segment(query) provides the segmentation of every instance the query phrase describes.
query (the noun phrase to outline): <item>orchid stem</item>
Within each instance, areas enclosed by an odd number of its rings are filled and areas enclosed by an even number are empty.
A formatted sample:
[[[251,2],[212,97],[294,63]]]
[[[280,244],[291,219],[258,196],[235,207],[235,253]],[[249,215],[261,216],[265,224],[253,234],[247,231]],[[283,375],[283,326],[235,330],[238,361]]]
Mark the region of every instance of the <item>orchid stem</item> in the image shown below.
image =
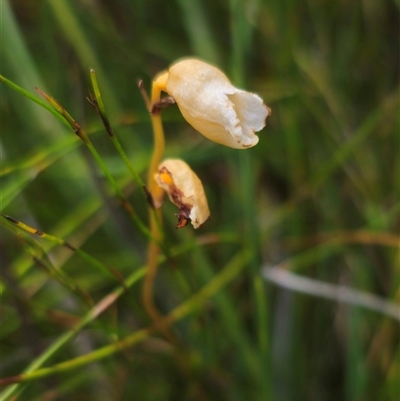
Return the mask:
[[[150,241],[147,258],[147,269],[142,288],[142,297],[144,308],[155,325],[158,326],[164,320],[162,315],[157,308],[154,302],[154,285],[158,269],[158,261],[160,252],[160,248],[159,244],[163,242],[162,223],[162,218],[160,208],[163,201],[163,189],[158,186],[154,178],[156,174],[163,155],[165,146],[164,133],[160,111],[156,106],[160,100],[161,96],[161,91],[165,90],[165,74],[159,76],[153,81],[152,90],[151,103],[149,109],[151,117],[154,139],[154,149],[149,169],[147,187],[152,197],[154,210],[150,209],[150,229],[152,236],[155,240]],[[169,341],[175,342],[172,334],[165,324],[158,328]]]

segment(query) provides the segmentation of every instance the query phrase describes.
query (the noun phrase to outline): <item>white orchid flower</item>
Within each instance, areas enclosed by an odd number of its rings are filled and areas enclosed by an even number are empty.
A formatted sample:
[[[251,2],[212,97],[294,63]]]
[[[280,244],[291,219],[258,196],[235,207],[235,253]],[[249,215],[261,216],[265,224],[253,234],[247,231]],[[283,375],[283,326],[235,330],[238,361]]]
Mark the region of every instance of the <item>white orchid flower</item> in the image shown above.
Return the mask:
[[[160,74],[155,81],[159,89],[169,94],[176,102],[183,116],[193,127],[210,140],[232,148],[241,149],[252,147],[258,143],[259,139],[255,133],[264,128],[266,118],[271,114],[271,110],[265,105],[260,97],[254,94],[235,88],[221,71],[210,65],[196,59],[184,59],[172,65],[167,72]]]
[[[178,220],[177,228],[185,227],[190,218],[192,224],[195,229],[199,227],[207,221],[210,215],[207,201],[202,183],[198,177],[184,161],[177,159],[167,159],[160,164],[156,178],[158,185],[166,191],[171,201],[179,208],[179,212],[176,216]]]

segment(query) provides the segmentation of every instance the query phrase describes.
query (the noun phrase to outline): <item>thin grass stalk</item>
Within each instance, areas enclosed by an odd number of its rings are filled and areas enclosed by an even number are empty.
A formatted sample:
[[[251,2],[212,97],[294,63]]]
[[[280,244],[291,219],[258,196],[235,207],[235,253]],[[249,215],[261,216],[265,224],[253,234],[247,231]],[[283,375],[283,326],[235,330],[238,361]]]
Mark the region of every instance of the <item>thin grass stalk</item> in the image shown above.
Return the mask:
[[[77,226],[82,224],[98,211],[100,207],[100,200],[97,198],[93,198],[84,201],[61,221],[54,229],[57,237],[65,237],[70,235],[77,227]],[[17,278],[20,278],[27,273],[32,266],[32,259],[21,255],[13,263],[13,270]],[[51,251],[58,244],[53,242],[43,243],[43,251],[47,253]],[[93,226],[95,222],[91,221],[89,225]],[[99,220],[103,221],[104,217]],[[0,291],[0,295],[2,295],[2,291]]]
[[[88,148],[116,194],[119,198],[123,207],[128,213],[132,220],[137,226],[143,234],[156,241],[151,232],[138,216],[130,202],[127,199],[120,188],[117,184],[103,160],[84,130],[82,128],[65,109],[59,102],[42,91],[37,88],[36,89],[50,104],[68,123],[74,132],[85,144]]]
[[[0,75],[0,82],[3,83],[9,87],[16,92],[44,108],[52,114],[67,127],[71,127],[68,123],[54,108],[50,106],[39,98],[35,96],[26,90],[16,84],[2,75]]]
[[[95,71],[92,68],[90,72],[94,92],[94,96],[91,95],[88,99],[91,104],[92,104],[99,115],[102,121],[107,133],[131,174],[136,183],[143,191],[141,192],[145,200],[150,206],[149,210],[158,226],[158,228],[161,232],[160,238],[163,238],[162,230],[162,226],[160,222],[160,216],[155,209],[154,211],[152,194],[147,188],[126,154],[112,128],[106,113]],[[160,239],[159,244],[166,255],[168,255],[168,249],[165,248]],[[160,146],[160,138],[157,138],[157,146]],[[165,135],[162,134],[162,140]]]
[[[74,328],[63,334],[54,342],[37,358],[25,369],[22,375],[28,375],[32,372],[38,369],[54,356],[70,341],[109,307],[127,290],[125,289],[131,287],[145,275],[145,267],[141,267],[127,277],[123,286],[118,287],[99,302],[88,312]],[[21,381],[20,383],[15,384],[0,394],[0,399],[5,401],[8,400],[20,390]]]
[[[124,162],[131,174],[136,183],[140,187],[144,189],[145,185],[141,178],[127,156],[114,132],[112,128],[109,120],[106,113],[104,103],[101,94],[95,70],[91,68],[90,75],[92,84],[94,92],[94,97],[92,96],[88,97],[89,102],[93,105],[100,117],[106,130],[114,145]]]
[[[254,163],[251,158],[251,153],[245,151],[239,153],[239,185],[243,195],[242,202],[243,206],[246,237],[245,243],[251,253],[251,261],[250,259],[251,271],[249,272],[252,282],[252,300],[255,310],[253,320],[257,334],[259,352],[259,377],[260,397],[263,401],[271,399],[271,390],[270,361],[268,345],[269,332],[268,327],[267,301],[266,289],[260,274],[260,266],[261,262],[260,253],[261,245],[259,239],[260,237],[254,211],[255,187],[254,173],[255,169]],[[251,46],[252,38],[252,28],[245,17],[245,13],[244,3],[238,0],[230,0],[231,28],[232,57],[231,62],[231,70],[233,79],[239,86],[243,86],[245,79],[245,60]]]
[[[44,270],[47,275],[74,293],[84,301],[87,305],[92,306],[95,304],[89,293],[85,291],[82,287],[75,283],[73,279],[69,275],[59,268],[55,266],[41,245],[36,241],[34,241],[28,237],[23,239],[26,244],[25,249],[32,259],[35,264]],[[38,251],[40,252],[40,256],[38,256]]]
[[[45,239],[62,246],[74,252],[91,265],[105,273],[115,278],[120,282],[123,282],[123,278],[119,272],[115,269],[109,267],[105,265],[101,262],[81,249],[76,247],[67,241],[61,238],[51,235],[32,227],[13,218],[9,216],[0,213],[0,216],[10,223],[14,226],[21,230]]]
[[[29,373],[41,367],[45,363],[53,357],[70,341],[83,330],[86,326],[92,322],[101,314],[117,301],[119,297],[125,293],[127,289],[131,288],[136,283],[145,276],[147,270],[145,266],[140,266],[125,279],[124,285],[121,285],[102,299],[89,311],[85,315],[80,322],[76,324],[74,328],[63,334],[54,342],[37,358],[24,370],[24,374]],[[208,237],[203,237],[194,242],[182,245],[174,249],[172,253],[175,256],[188,252],[200,245],[210,244],[215,243],[215,240],[210,241]],[[4,401],[18,393],[24,387],[22,383],[17,383],[0,394],[1,401],[5,396]],[[159,263],[165,261],[165,256],[160,256]],[[246,255],[243,255],[243,263],[245,263]],[[223,242],[230,239],[222,239]]]
[[[2,401],[9,401],[18,389],[19,384],[40,379],[46,377],[59,373],[67,372],[82,366],[98,361],[116,354],[131,347],[147,338],[152,333],[157,330],[156,324],[147,328],[137,331],[125,338],[110,345],[98,349],[85,355],[70,360],[50,367],[37,370],[33,369],[20,375],[4,379],[0,383],[2,385],[8,385],[16,381],[19,382],[8,389],[0,395]],[[241,250],[230,261],[215,277],[198,292],[173,310],[159,322],[158,328],[167,326],[178,321],[199,310],[200,305],[202,305],[210,298],[220,291],[241,272],[248,262],[249,254],[247,250]],[[64,335],[70,337],[75,336],[75,331],[70,331]],[[139,279],[139,270],[130,276]],[[92,319],[93,310],[85,317]],[[36,364],[41,363],[43,361],[36,361]],[[124,291],[120,287],[117,291]],[[48,350],[46,354],[53,350]],[[127,285],[131,284],[130,280]]]

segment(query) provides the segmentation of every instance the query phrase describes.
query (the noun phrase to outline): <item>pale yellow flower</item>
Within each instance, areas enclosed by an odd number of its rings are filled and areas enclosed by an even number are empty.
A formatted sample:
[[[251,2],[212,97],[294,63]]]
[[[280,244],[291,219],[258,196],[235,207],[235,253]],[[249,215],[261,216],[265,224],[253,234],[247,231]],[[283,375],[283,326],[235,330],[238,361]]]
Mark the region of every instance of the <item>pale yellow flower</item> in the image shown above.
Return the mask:
[[[167,159],[160,164],[156,178],[157,184],[166,191],[171,201],[179,208],[179,212],[176,216],[178,220],[177,228],[185,227],[190,219],[194,228],[198,228],[207,221],[210,215],[207,201],[202,183],[198,177],[184,161],[177,159]]]
[[[224,74],[217,68],[196,59],[184,59],[172,65],[167,72],[160,74],[155,81],[159,88],[174,98],[183,116],[193,127],[210,140],[232,148],[243,149],[251,147],[257,144],[260,138],[254,134],[264,128],[266,118],[271,114],[271,110],[265,105],[260,97],[254,94],[235,88]]]
[[[235,149],[243,149],[252,147],[258,143],[258,136],[254,134],[264,128],[266,119],[271,113],[271,109],[267,107],[259,96],[234,87],[223,73],[215,67],[197,59],[184,59],[172,65],[167,72],[160,74],[156,79],[159,88],[173,97],[186,121],[202,134],[210,140]]]

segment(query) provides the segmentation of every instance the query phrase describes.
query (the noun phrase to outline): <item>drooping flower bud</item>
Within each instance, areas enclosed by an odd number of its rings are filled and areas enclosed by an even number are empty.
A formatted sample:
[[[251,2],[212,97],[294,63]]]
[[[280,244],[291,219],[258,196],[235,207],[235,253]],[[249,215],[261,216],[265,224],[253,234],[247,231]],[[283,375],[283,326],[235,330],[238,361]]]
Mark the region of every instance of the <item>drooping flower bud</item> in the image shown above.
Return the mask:
[[[177,159],[167,159],[160,164],[156,178],[157,184],[166,191],[171,201],[179,208],[179,213],[175,216],[179,219],[176,228],[180,228],[186,226],[189,219],[195,229],[199,227],[207,221],[210,215],[207,201],[202,183],[198,177],[184,161]]]
[[[254,134],[264,128],[266,118],[271,114],[271,110],[265,105],[260,97],[254,94],[235,88],[224,74],[215,67],[196,59],[184,59],[172,65],[166,73],[159,75],[157,81],[160,88],[174,98],[183,116],[193,127],[210,140],[232,148],[243,149],[251,147],[257,144],[260,138]]]

